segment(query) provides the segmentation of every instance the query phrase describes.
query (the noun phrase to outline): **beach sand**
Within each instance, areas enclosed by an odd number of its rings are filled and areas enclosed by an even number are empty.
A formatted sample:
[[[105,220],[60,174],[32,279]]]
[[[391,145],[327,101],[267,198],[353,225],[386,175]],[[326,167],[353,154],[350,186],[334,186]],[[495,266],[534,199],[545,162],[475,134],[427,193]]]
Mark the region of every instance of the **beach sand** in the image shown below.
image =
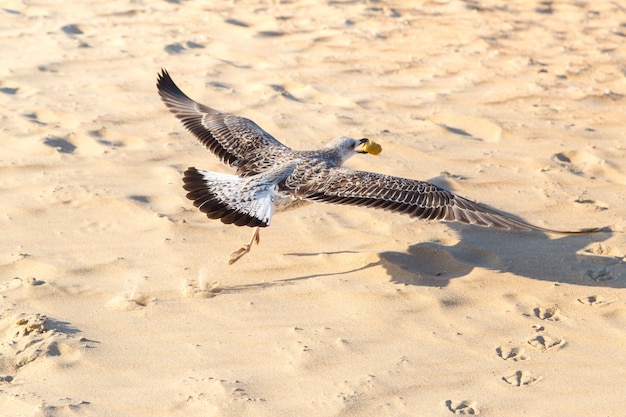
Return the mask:
[[[96,1],[71,4],[51,0],[7,1],[0,10],[2,64],[0,68],[0,188],[0,415],[5,416],[451,416],[624,416],[626,392],[626,79],[626,9],[617,2],[517,1],[225,1]],[[361,208],[314,205],[275,216],[271,227],[261,231],[261,244],[231,267],[227,256],[248,239],[253,231],[209,220],[186,200],[180,173],[189,166],[232,173],[198,143],[162,105],[154,85],[160,68],[166,68],[184,91],[199,102],[251,119],[294,149],[317,149],[335,136],[368,137],[384,146],[380,156],[357,156],[346,167],[431,181],[464,196],[543,227],[568,230],[609,225],[613,231],[581,236],[552,236],[419,221],[394,214]]]

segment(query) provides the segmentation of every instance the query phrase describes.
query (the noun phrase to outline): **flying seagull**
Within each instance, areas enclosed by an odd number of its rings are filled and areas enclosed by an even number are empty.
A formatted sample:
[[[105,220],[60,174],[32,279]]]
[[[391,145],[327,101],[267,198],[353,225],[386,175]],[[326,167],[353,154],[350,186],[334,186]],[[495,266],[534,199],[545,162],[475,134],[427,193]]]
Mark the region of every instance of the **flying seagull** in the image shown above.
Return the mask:
[[[578,234],[595,232],[601,229],[588,229],[577,231],[558,231],[544,228],[511,218],[432,184],[417,180],[343,168],[343,164],[355,154],[378,154],[382,149],[378,144],[366,138],[361,139],[339,136],[320,149],[312,151],[298,151],[285,146],[251,120],[217,110],[196,102],[183,93],[173,81],[165,69],[158,76],[157,86],[160,97],[166,106],[201,143],[224,163],[236,169],[236,175],[217,173],[191,167],[184,172],[183,180],[187,198],[202,212],[212,219],[219,219],[226,224],[254,227],[254,232],[249,242],[230,255],[229,264],[233,263],[249,252],[253,242],[259,243],[259,228],[269,226],[274,213],[299,206],[308,202],[318,202],[368,207],[396,212],[424,220],[453,221],[481,226],[520,231],[537,231],[560,234]]]

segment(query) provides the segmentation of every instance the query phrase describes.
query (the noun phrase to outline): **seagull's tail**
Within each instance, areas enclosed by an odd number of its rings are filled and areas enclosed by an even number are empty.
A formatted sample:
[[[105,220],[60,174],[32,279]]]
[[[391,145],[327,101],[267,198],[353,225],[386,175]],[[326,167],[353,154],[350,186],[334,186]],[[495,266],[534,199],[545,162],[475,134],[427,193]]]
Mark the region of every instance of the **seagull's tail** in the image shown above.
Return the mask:
[[[298,161],[294,160],[288,163],[277,166],[261,174],[243,178],[235,175],[223,174],[190,167],[184,173],[183,180],[184,184],[183,188],[188,191],[186,197],[191,200],[198,209],[212,219],[218,219],[227,224],[234,224],[238,226],[265,227],[269,226],[274,210],[274,200],[277,190],[277,184],[289,176],[293,171]]]
[[[232,224],[239,226],[264,227],[269,225],[273,211],[273,205],[270,193],[252,189],[245,190],[245,180],[237,176],[212,172],[190,167],[183,173],[184,189],[188,191],[186,197],[191,200],[198,209],[212,219],[220,219],[223,223]]]

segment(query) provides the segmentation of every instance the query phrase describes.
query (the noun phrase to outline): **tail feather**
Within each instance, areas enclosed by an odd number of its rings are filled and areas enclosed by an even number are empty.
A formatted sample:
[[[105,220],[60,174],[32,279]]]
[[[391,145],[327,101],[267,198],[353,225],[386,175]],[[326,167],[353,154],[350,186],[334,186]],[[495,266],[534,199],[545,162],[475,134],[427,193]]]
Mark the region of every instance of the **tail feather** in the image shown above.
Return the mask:
[[[271,186],[257,186],[245,190],[246,180],[237,176],[212,172],[190,167],[183,173],[184,189],[188,191],[186,197],[193,201],[195,206],[208,217],[212,219],[219,219],[226,224],[234,224],[238,226],[263,227],[269,226],[274,208],[272,196],[274,192]]]
[[[262,173],[243,178],[238,176],[207,171],[191,167],[184,172],[184,189],[188,191],[187,198],[194,201],[194,205],[212,219],[218,219],[227,224],[234,224],[238,226],[265,227],[269,226],[275,208],[274,200],[277,195],[278,184],[292,174],[300,159],[294,159],[278,165]]]

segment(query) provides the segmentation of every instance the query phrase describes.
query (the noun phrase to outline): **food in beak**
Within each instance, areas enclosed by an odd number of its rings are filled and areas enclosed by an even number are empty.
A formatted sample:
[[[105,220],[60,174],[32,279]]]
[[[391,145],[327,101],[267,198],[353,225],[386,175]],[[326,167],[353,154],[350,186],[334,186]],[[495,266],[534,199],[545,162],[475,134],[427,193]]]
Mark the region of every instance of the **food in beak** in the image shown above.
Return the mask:
[[[373,142],[373,141],[368,139],[363,145],[362,147],[363,151],[373,155],[377,155],[382,152],[382,147],[377,143]]]

